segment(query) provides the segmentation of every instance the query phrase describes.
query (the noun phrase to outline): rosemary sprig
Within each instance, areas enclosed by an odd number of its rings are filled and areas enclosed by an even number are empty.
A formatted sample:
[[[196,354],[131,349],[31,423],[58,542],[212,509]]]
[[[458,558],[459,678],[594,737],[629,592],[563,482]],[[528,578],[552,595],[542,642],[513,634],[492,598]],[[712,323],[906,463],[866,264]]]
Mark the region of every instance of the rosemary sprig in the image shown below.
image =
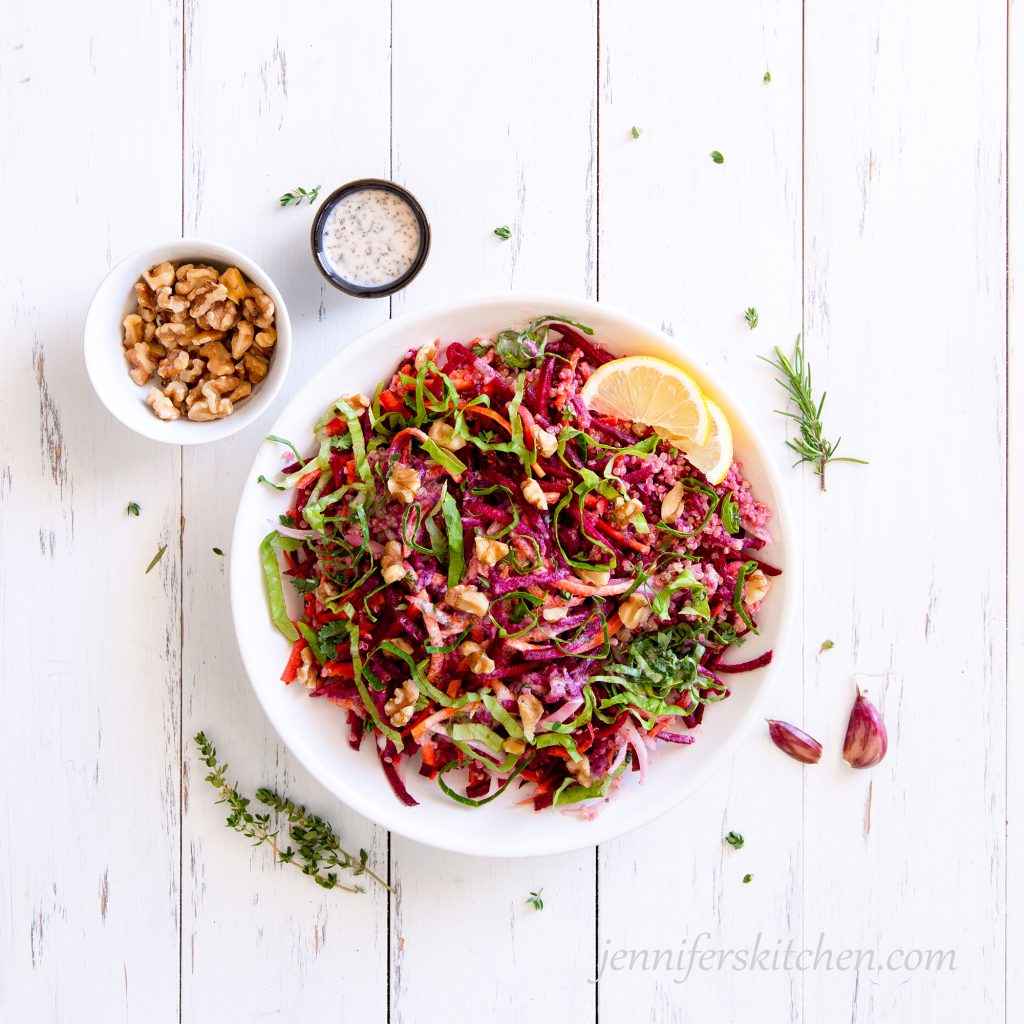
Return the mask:
[[[321,187],[319,184],[318,186],[308,190],[302,187],[298,187],[293,191],[287,192],[279,197],[279,202],[282,207],[287,207],[301,204],[304,200],[308,200],[309,205],[313,205],[317,200]]]
[[[368,852],[361,849],[356,857],[341,849],[339,836],[327,821],[265,787],[256,790],[256,800],[289,824],[288,835],[296,847],[290,845],[282,850],[278,844],[279,830],[271,828],[271,813],[255,813],[249,809],[251,801],[226,781],[227,763],[218,764],[216,749],[202,731],[194,737],[201,758],[210,772],[205,778],[220,794],[218,802],[229,805],[226,826],[252,840],[255,846],[268,844],[280,861],[294,865],[325,889],[339,888],[349,892],[364,892],[364,888],[345,885],[340,882],[334,868],[350,871],[356,876],[366,874],[394,893],[387,882],[367,867]]]
[[[812,386],[811,367],[805,362],[801,336],[798,335],[792,362],[776,345],[774,359],[759,356],[782,375],[775,380],[783,387],[797,411],[776,410],[779,414],[791,419],[798,424],[800,437],[786,441],[787,446],[799,456],[795,466],[804,461],[812,464],[815,474],[819,476],[821,491],[825,490],[825,466],[833,461],[867,464],[866,460],[850,457],[839,457],[835,455],[840,443],[841,437],[833,444],[824,437],[821,416],[826,396],[823,391],[820,401],[815,403]]]

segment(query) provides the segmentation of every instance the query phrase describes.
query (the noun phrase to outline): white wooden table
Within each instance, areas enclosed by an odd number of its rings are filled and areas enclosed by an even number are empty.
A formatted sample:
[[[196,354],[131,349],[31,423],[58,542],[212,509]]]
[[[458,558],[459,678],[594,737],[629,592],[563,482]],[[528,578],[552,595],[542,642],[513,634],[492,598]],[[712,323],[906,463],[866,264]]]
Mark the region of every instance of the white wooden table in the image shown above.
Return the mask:
[[[0,27],[3,381],[0,403],[0,628],[0,1019],[7,1021],[219,1021],[335,1019],[350,1021],[1004,1021],[1024,1016],[1024,877],[1018,869],[1024,782],[1022,664],[1024,321],[1009,299],[1024,272],[1024,176],[1011,173],[1023,146],[1024,0],[937,4],[918,0],[734,0],[519,0],[513,3],[322,0],[301,4],[142,0],[136,3],[9,4]],[[79,336],[91,290],[112,263],[138,246],[181,233],[217,238],[251,253],[283,287],[296,329],[296,353],[281,403],[331,354],[391,314],[471,290],[527,286],[595,296],[662,325],[725,373],[786,460],[776,386],[758,355],[803,333],[819,381],[830,386],[826,422],[870,467],[835,467],[825,495],[805,469],[786,471],[804,555],[800,643],[783,653],[772,711],[821,737],[829,756],[806,771],[755,735],[718,780],[655,825],[594,850],[536,861],[485,861],[439,853],[388,834],[339,805],[282,749],[244,679],[229,620],[223,559],[243,474],[271,416],[228,443],[181,451],[132,436],[101,408],[85,378]],[[281,191],[370,175],[396,178],[417,193],[433,221],[433,250],[423,275],[394,302],[350,300],[324,286],[308,256],[309,209],[279,209]],[[246,788],[269,782],[327,815],[399,887],[396,898],[325,893],[224,829],[189,739],[206,728]],[[955,970],[784,969],[611,970],[592,982],[603,957],[617,950],[815,948],[955,951]],[[890,674],[867,682],[890,724],[891,754],[876,770],[852,773],[838,758],[855,671]],[[721,843],[729,828],[747,837],[740,853]],[[143,569],[162,543],[169,552],[149,576]],[[761,311],[756,332],[741,317],[748,304]],[[524,902],[542,888],[542,913]]]

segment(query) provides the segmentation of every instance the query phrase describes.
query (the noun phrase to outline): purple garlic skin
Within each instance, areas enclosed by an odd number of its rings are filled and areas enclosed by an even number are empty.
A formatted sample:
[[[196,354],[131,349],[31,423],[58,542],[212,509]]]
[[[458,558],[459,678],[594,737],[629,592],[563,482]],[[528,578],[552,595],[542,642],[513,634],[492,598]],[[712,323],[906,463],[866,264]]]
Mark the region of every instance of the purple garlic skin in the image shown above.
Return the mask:
[[[886,726],[879,711],[858,688],[856,698],[850,717],[844,744],[843,757],[851,767],[859,769],[868,768],[878,764],[885,757],[888,742]]]
[[[822,753],[822,745],[807,733],[792,724],[777,720],[767,719],[771,739],[778,748],[797,761],[807,764],[818,764]]]

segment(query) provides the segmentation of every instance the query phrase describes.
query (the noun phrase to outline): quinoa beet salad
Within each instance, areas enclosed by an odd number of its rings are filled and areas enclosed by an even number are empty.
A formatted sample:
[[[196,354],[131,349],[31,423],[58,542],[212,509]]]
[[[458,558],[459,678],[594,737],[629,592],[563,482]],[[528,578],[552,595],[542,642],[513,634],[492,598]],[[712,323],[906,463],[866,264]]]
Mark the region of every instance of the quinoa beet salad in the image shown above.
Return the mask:
[[[631,770],[644,782],[657,743],[693,744],[707,707],[728,697],[730,675],[767,665],[772,652],[744,661],[729,652],[757,629],[758,612],[779,570],[757,557],[768,541],[771,510],[755,499],[733,455],[728,421],[683,370],[647,356],[612,359],[585,325],[546,315],[525,327],[467,341],[413,347],[373,395],[350,394],[330,405],[314,429],[314,440],[270,438],[288,449],[281,479],[263,482],[291,493],[290,509],[260,545],[274,623],[293,645],[281,678],[343,708],[349,745],[373,747],[399,800],[416,805],[405,781],[416,770],[453,800],[475,808],[500,797],[540,810],[554,805],[591,817]],[[285,594],[294,589],[302,613],[289,615]]]

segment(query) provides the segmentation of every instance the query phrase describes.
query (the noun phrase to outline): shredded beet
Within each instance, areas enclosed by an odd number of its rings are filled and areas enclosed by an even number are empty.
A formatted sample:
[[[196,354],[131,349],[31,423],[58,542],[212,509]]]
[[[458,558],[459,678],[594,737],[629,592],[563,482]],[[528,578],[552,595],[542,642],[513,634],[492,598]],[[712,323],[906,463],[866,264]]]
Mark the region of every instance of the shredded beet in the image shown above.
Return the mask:
[[[524,330],[409,351],[372,397],[348,396],[327,409],[302,460],[290,460],[283,482],[293,488],[284,527],[264,540],[263,553],[274,621],[294,644],[283,678],[344,709],[348,743],[357,750],[368,732],[397,799],[416,806],[402,776],[412,771],[435,782],[448,797],[472,807],[502,797],[540,809],[582,803],[584,820],[614,791],[627,768],[646,778],[657,743],[690,746],[707,708],[730,695],[720,675],[750,671],[771,663],[771,651],[741,663],[723,664],[722,657],[756,629],[755,614],[779,569],[757,557],[768,542],[769,510],[752,496],[738,463],[714,486],[680,451],[645,427],[589,411],[580,392],[592,372],[611,358],[584,326],[545,316]],[[662,500],[680,483],[684,492],[670,523],[661,522]],[[282,590],[297,590],[302,613],[289,614]],[[730,497],[730,533],[718,512]]]

